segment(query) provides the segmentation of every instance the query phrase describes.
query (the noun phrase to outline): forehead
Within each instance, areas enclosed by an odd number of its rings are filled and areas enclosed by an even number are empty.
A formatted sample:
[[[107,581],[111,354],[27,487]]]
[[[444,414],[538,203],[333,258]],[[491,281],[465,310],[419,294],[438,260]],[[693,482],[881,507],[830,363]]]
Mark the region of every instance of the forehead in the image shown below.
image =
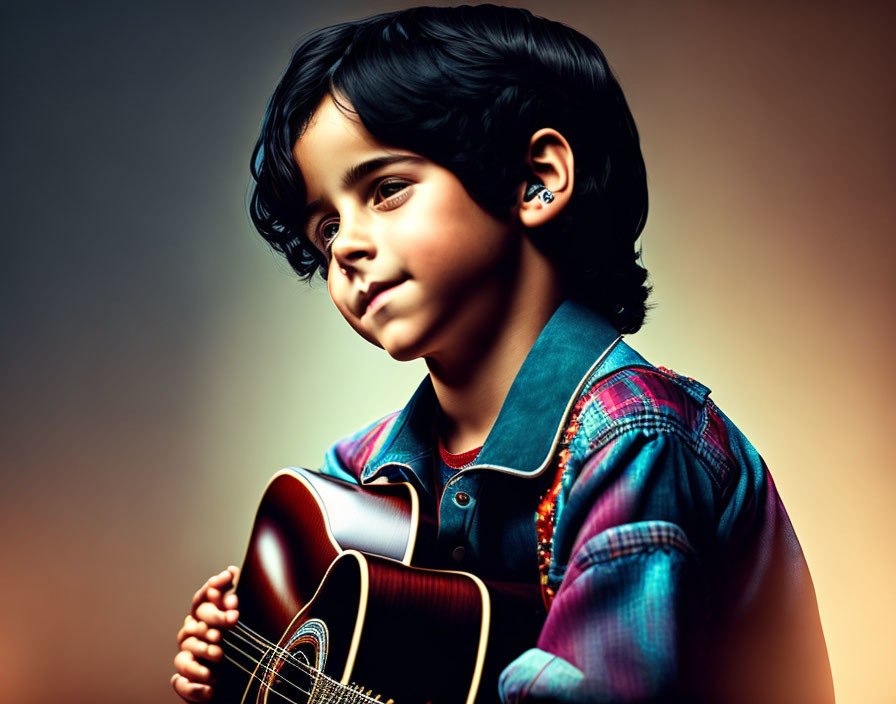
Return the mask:
[[[314,200],[337,190],[343,175],[354,165],[384,153],[396,151],[377,141],[366,129],[357,116],[338,106],[331,96],[327,96],[312,115],[306,128],[294,145],[293,155],[305,181],[308,201]]]

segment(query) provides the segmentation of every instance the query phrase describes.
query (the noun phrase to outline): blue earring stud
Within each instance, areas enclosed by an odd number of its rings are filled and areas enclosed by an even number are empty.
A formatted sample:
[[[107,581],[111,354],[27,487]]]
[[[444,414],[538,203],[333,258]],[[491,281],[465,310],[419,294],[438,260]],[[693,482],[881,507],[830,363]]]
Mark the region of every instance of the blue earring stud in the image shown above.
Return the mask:
[[[555,198],[554,193],[541,184],[530,184],[524,196],[524,201],[528,202],[537,196],[541,201],[542,203],[546,205],[552,202]]]

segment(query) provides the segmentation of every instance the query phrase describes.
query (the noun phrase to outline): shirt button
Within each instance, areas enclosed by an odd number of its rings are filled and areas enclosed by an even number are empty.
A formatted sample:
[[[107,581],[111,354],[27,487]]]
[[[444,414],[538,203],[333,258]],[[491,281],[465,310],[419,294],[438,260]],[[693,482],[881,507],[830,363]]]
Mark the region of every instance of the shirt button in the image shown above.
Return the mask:
[[[457,546],[452,552],[452,556],[455,561],[460,562],[464,560],[465,554],[465,548],[462,546]]]
[[[459,491],[454,496],[454,502],[459,506],[463,507],[467,506],[470,502],[470,496],[467,492]]]

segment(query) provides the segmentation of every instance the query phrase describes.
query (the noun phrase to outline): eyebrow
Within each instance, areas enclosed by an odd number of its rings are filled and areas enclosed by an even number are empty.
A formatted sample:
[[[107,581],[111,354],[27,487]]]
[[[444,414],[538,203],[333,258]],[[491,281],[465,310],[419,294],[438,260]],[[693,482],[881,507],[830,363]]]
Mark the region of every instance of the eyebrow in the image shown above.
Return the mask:
[[[369,159],[353,166],[342,176],[341,183],[343,190],[349,190],[370,174],[384,167],[401,162],[419,162],[424,160],[420,157],[409,154],[400,154],[398,155],[386,155]],[[303,230],[307,231],[307,227],[313,213],[318,210],[323,201],[319,199],[309,203],[305,206],[303,222]]]
[[[343,189],[348,190],[365,177],[381,168],[400,162],[407,161],[421,161],[422,158],[407,154],[400,155],[391,155],[373,158],[351,167],[342,178],[342,185]]]

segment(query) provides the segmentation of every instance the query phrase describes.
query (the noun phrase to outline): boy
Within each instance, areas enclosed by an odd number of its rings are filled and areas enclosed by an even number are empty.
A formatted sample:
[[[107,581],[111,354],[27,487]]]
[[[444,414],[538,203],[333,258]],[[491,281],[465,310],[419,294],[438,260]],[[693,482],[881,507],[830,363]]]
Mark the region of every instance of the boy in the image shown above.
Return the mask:
[[[434,553],[438,567],[469,571],[489,582],[529,585],[540,590],[545,609],[539,637],[502,671],[498,689],[502,701],[619,701],[830,702],[834,697],[814,594],[803,556],[763,460],[696,381],[652,366],[620,339],[643,324],[648,287],[635,245],[647,215],[646,178],[634,121],[600,50],[578,32],[517,9],[479,6],[411,9],[323,29],[303,42],[271,99],[253,161],[252,217],[261,234],[306,278],[320,270],[337,309],[360,335],[401,361],[423,357],[430,372],[406,407],[333,446],[320,471],[355,483],[412,482],[424,499],[423,509],[439,524]],[[212,694],[221,631],[237,620],[233,567],[201,587],[180,633],[173,687],[187,701],[202,701]]]

